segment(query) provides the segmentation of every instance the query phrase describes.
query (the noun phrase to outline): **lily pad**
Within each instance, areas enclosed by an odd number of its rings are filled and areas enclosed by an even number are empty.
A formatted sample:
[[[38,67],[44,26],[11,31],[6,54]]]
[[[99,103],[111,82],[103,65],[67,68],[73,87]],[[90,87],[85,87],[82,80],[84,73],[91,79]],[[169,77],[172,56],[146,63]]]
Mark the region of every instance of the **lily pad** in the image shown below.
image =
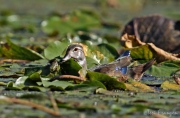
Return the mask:
[[[155,90],[149,86],[146,85],[140,82],[137,82],[133,81],[129,83],[125,83],[126,87],[127,90],[135,92],[155,92]]]
[[[180,85],[179,85],[175,83],[171,83],[168,81],[166,81],[162,83],[161,87],[164,91],[171,90],[180,91]]]
[[[63,56],[63,52],[67,47],[69,44],[70,43],[64,42],[56,41],[50,44],[49,45],[45,50],[44,48],[44,55],[48,60],[49,58],[49,60],[54,58],[58,56]]]
[[[107,62],[103,62],[106,63],[111,62],[115,60],[115,58],[119,57],[119,55],[116,49],[112,46],[108,44],[103,43],[98,45],[99,49],[100,52],[108,59]]]
[[[70,59],[65,62],[61,64],[60,65],[61,69],[61,73],[64,74],[70,75],[74,75],[78,76],[79,74],[78,73],[81,68],[82,68],[77,62],[72,59]]]
[[[75,10],[73,12],[63,16],[62,17],[58,16],[53,16],[46,20],[42,22],[42,28],[44,32],[50,35],[56,33],[64,34],[69,33],[73,33],[79,30],[84,30],[84,31],[95,26],[100,26],[100,22],[98,17],[95,13],[95,12],[84,10]]]
[[[56,80],[52,82],[47,81],[49,80],[43,80],[42,78],[42,83],[44,87],[49,87],[51,88],[55,87],[53,88],[58,87],[62,87],[60,88],[64,89],[68,86],[72,86],[73,84],[66,81],[62,81]]]
[[[122,46],[123,46],[129,50],[131,50],[131,54],[132,58],[138,59],[138,58],[140,59],[149,60],[153,58],[156,58],[156,60],[158,63],[169,60],[179,60],[180,62],[180,58],[177,56],[180,54],[173,54],[165,51],[157,47],[152,43],[145,43],[140,41],[136,36],[132,35],[124,34],[121,38],[121,42]]]
[[[161,77],[169,77],[173,75],[180,67],[180,62],[178,61],[173,61],[169,60],[171,61],[165,61],[157,65],[152,65],[152,67],[145,72],[148,73],[154,76]]]
[[[98,65],[99,63],[90,57],[87,56],[86,58],[87,62],[87,68],[90,68]]]
[[[74,90],[78,89],[87,88],[88,91],[90,89],[88,88],[94,87],[106,89],[105,85],[99,81],[95,80],[88,80],[84,82],[77,85],[71,86],[69,86],[65,89],[68,90]]]
[[[131,53],[131,57],[135,59],[144,60],[146,61],[139,61],[142,62],[146,62],[147,60],[151,60],[152,59],[154,55],[153,56],[153,51],[149,49],[151,47],[148,45],[144,45],[130,49]]]
[[[7,44],[1,45],[0,50],[0,55],[1,55],[6,58],[15,59],[29,60],[32,61],[41,59],[45,58],[43,56],[32,50],[22,47],[19,46],[15,44],[8,39],[7,40]],[[7,53],[4,53],[5,52]]]
[[[87,79],[92,80],[96,80],[101,82],[105,85],[108,90],[117,89],[124,89],[122,90],[126,89],[126,88],[125,84],[116,80],[116,79],[109,76],[105,74],[96,72],[91,72],[89,70],[86,76]]]

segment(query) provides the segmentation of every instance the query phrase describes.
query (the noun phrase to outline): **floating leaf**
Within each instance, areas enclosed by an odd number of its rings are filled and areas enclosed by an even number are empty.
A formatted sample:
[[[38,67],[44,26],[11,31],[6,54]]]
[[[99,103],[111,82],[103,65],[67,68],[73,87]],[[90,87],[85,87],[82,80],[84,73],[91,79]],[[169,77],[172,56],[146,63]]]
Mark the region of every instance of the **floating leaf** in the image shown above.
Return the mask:
[[[145,72],[148,73],[154,76],[161,77],[166,77],[173,76],[171,75],[175,73],[175,71],[177,71],[180,67],[180,62],[178,61],[173,61],[169,60],[171,61],[165,61],[157,65],[152,65],[152,67]]]
[[[105,74],[96,72],[91,72],[89,70],[86,76],[87,79],[92,80],[96,80],[101,82],[105,85],[108,90],[117,89],[124,89],[127,87],[123,84],[125,83],[120,82],[113,78]]]
[[[166,81],[161,84],[161,88],[166,91],[169,90],[173,90],[180,91],[180,85],[178,85],[175,83],[171,83],[168,81]]]
[[[149,48],[151,47],[148,45],[144,45],[134,48],[130,49],[131,53],[131,57],[137,59],[145,60],[144,62],[148,61],[147,60],[151,60],[152,59],[154,55],[153,54],[153,50],[152,52]]]
[[[28,78],[28,76],[22,76],[24,77],[20,77],[18,78],[13,86],[17,87],[22,88],[25,86],[25,82]]]
[[[125,83],[126,87],[127,90],[137,92],[154,92],[156,91],[152,88],[140,82],[134,81],[133,81],[129,83]]]
[[[35,82],[28,78],[28,76],[22,76],[24,77],[19,77],[13,85],[13,87],[17,87],[21,89],[28,86],[37,86],[36,82]]]
[[[111,91],[109,91],[103,88],[99,88],[95,90],[96,95],[97,94],[110,95],[115,95],[115,93]]]
[[[90,68],[98,65],[99,63],[90,57],[86,57],[87,63],[87,68]]]
[[[66,62],[64,62],[60,65],[61,69],[61,73],[63,74],[74,75],[78,76],[79,74],[78,73],[81,68],[82,68],[77,62],[72,59],[67,60]]]
[[[60,34],[73,33],[79,30],[84,30],[84,31],[92,27],[96,26],[100,26],[100,22],[99,19],[95,13],[90,11],[80,10],[76,10],[71,13],[61,17],[57,16],[53,16],[49,18],[49,19],[42,22],[42,28],[45,33],[49,34],[60,33]]]
[[[99,82],[101,81],[93,80],[88,80],[86,81],[85,81],[82,83],[76,85],[70,86],[67,87],[66,90],[70,90],[83,89],[83,91],[86,87],[88,91],[90,89],[93,87],[106,89],[106,88],[103,83]]]
[[[24,69],[16,63],[14,63],[11,65],[12,64],[6,65],[1,65],[0,68],[0,77],[1,77],[10,78],[8,77],[18,78],[18,77],[23,75],[22,69]]]
[[[41,80],[40,78],[41,78],[39,73],[38,72],[34,72],[36,73],[31,74],[28,79],[33,80],[31,81],[37,82]]]
[[[27,86],[23,87],[23,90],[36,91],[46,92],[48,90],[46,88],[37,86]]]
[[[51,87],[49,88],[56,87],[62,87],[60,88],[64,89],[68,86],[72,86],[73,84],[66,81],[62,81],[56,80],[52,82],[47,81],[49,80],[43,80],[42,78],[42,83],[44,87]]]
[[[119,55],[116,49],[110,45],[103,43],[98,45],[100,53],[101,52],[107,59],[108,57],[108,62],[114,61],[115,59],[115,58],[119,57]]]
[[[7,84],[3,82],[0,82],[0,86],[7,86]]]
[[[1,55],[4,57],[12,59],[16,59],[31,60],[31,61],[36,60],[43,59],[44,57],[36,52],[32,50],[22,47],[19,46],[13,43],[8,39],[7,40],[7,44],[1,45],[0,50]],[[5,52],[7,53],[4,53]]]
[[[46,76],[50,74],[50,65],[45,65],[47,66],[39,66],[27,67],[26,66],[24,75],[28,76],[36,72],[40,72],[41,70],[41,76]]]
[[[117,113],[121,111],[121,107],[115,104],[114,103],[111,107],[111,109],[113,113]]]
[[[13,87],[14,83],[15,82],[11,82],[11,81],[7,83],[6,90],[21,90],[21,88],[14,86]]]
[[[146,43],[142,42],[134,36],[132,35],[124,34],[121,38],[121,42],[122,46],[126,47],[127,48],[129,49],[127,50],[131,50],[131,54],[132,58],[138,59],[137,58],[149,60],[153,58],[156,58],[156,60],[158,63],[168,60],[179,60],[180,62],[180,58],[178,58],[178,54],[172,54],[165,51],[157,47],[152,43]]]
[[[65,91],[62,87],[58,86],[51,85],[50,87],[49,85],[50,90],[53,91]]]
[[[44,48],[44,55],[48,60],[49,58],[49,60],[54,58],[58,56],[63,56],[63,51],[68,47],[69,43],[65,42],[56,41],[50,44],[49,45],[45,50]]]

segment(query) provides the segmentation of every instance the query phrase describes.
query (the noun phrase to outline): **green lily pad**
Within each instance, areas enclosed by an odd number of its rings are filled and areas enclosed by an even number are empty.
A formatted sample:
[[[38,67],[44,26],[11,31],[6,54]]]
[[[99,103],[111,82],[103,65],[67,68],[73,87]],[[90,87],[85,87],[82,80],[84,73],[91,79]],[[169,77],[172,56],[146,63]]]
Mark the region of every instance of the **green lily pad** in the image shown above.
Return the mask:
[[[12,63],[14,64],[7,64],[9,65],[5,64],[1,65],[0,68],[0,77],[6,77],[6,78],[10,77],[14,77],[15,78],[23,75],[23,70],[22,72],[23,68],[24,67],[22,67],[16,63]]]
[[[13,85],[15,87],[23,88],[25,86],[25,82],[28,78],[28,76],[22,76],[24,77],[19,77]]]
[[[62,56],[61,57],[63,56],[63,51],[68,47],[69,43],[65,42],[56,41],[50,44],[49,45],[45,50],[44,48],[44,55],[48,60],[49,58],[49,60],[54,58],[58,56]]]
[[[105,85],[99,81],[95,80],[89,80],[84,82],[83,83],[72,86],[69,86],[65,89],[68,90],[69,90],[79,89],[84,88],[82,89],[87,88],[88,91],[90,89],[88,88],[95,87],[106,89]]]
[[[21,90],[21,88],[19,87],[13,86],[14,84],[14,82],[11,82],[11,81],[7,83],[6,90]]]
[[[154,55],[152,50],[151,50],[149,45],[143,45],[141,46],[128,49],[129,50],[131,51],[131,57],[134,59],[140,59],[141,61],[139,62],[145,63],[143,62],[147,62],[147,60],[150,60],[154,57],[156,56]]]
[[[41,81],[40,77],[41,79],[40,74],[41,73],[36,72],[32,74],[31,74],[28,79],[29,79],[35,82]]]
[[[103,43],[98,45],[99,49],[100,52],[108,59],[107,62],[103,62],[106,63],[111,62],[115,60],[115,58],[119,57],[119,55],[116,49],[112,46],[108,44]]]
[[[173,75],[171,74],[174,74],[180,67],[180,63],[179,65],[180,62],[178,61],[165,61],[157,65],[152,65],[152,67],[145,72],[148,73],[154,76],[161,77],[168,77]]]
[[[42,22],[42,28],[45,33],[49,34],[60,33],[60,34],[73,33],[79,30],[83,30],[85,31],[90,28],[96,26],[100,26],[100,22],[99,19],[95,13],[95,12],[83,10],[76,10],[71,13],[61,17],[59,16],[53,16],[46,20]]]
[[[66,81],[62,81],[56,80],[52,82],[47,81],[49,80],[43,80],[42,78],[42,83],[44,87],[51,87],[49,88],[56,87],[62,87],[60,88],[64,89],[68,86],[72,86],[73,84]]]
[[[67,61],[62,63],[61,65],[60,63],[61,73],[64,74],[70,75],[74,75],[78,76],[79,74],[78,73],[79,71],[82,67],[75,61],[73,60],[75,59],[71,59],[67,60]]]
[[[17,87],[21,89],[25,88],[23,87],[32,86],[37,86],[36,82],[35,82],[28,78],[30,77],[26,76],[22,76],[24,77],[19,77],[13,85],[13,87]]]
[[[125,84],[116,80],[116,79],[109,76],[105,74],[96,72],[92,72],[88,71],[86,77],[87,79],[92,80],[96,80],[101,82],[105,85],[108,90],[117,89],[121,89],[125,90],[126,88]]]
[[[51,71],[50,70],[50,65],[42,66],[37,65],[37,66],[30,67],[26,67],[25,70],[25,71],[24,75],[29,76],[34,73],[37,72],[42,72],[40,74],[41,76],[45,76],[49,75]]]
[[[32,50],[22,47],[19,46],[15,44],[8,39],[7,40],[7,44],[3,45],[1,45],[0,50],[0,55],[1,55],[6,58],[15,59],[30,60],[30,61],[42,59],[44,58],[43,56]],[[4,53],[5,52],[7,53]]]
[[[23,87],[23,90],[36,91],[46,92],[48,89],[44,87],[34,86],[27,86]]]
[[[99,63],[90,57],[87,56],[86,58],[87,62],[87,68],[90,68],[98,65]]]

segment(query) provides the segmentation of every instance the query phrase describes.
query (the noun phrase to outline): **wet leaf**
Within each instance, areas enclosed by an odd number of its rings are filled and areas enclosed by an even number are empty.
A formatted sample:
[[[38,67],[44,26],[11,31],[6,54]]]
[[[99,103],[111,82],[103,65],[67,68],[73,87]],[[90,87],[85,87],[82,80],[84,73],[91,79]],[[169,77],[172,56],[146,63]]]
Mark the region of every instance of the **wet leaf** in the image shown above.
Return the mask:
[[[27,86],[23,87],[23,90],[36,91],[46,92],[48,90],[46,88],[37,86]]]
[[[96,95],[97,94],[110,95],[116,95],[111,91],[109,91],[103,88],[99,88],[95,90]]]
[[[69,43],[65,42],[56,41],[54,42],[53,42],[50,44],[49,45],[45,50],[44,48],[44,55],[48,60],[49,58],[49,60],[59,56],[62,56],[60,57],[64,56],[63,53],[64,50],[68,47]]]
[[[86,76],[87,79],[92,80],[96,80],[101,82],[105,85],[108,90],[117,89],[123,89],[123,90],[127,87],[123,84],[125,83],[120,82],[113,78],[105,74],[100,73],[96,72],[91,72],[89,70]]]
[[[7,40],[7,44],[1,45],[0,50],[1,55],[6,58],[15,59],[32,60],[30,61],[37,60],[45,58],[44,57],[36,52],[32,50],[22,47],[19,46],[15,44],[8,39]],[[7,53],[2,53],[5,52]]]
[[[180,58],[178,58],[178,54],[172,54],[165,51],[157,47],[152,43],[146,43],[142,42],[134,36],[125,34],[121,37],[121,43],[123,47],[124,45],[124,47],[129,49],[130,51],[131,49],[131,54],[132,58],[138,59],[136,58],[144,59],[148,60],[152,58],[156,58],[156,60],[158,63],[168,60],[179,60],[180,62]]]
[[[0,82],[0,86],[7,86],[7,84],[3,82]]]
[[[14,86],[14,82],[11,82],[11,81],[7,83],[6,90],[21,90],[21,88]]]
[[[89,57],[86,57],[87,63],[87,68],[90,68],[98,65],[99,63],[93,59]]]
[[[131,57],[136,59],[140,59],[145,60],[144,62],[148,61],[146,60],[151,60],[152,59],[154,55],[153,56],[153,51],[150,50],[149,47],[150,49],[149,45],[144,45],[134,48],[130,49],[131,53]]]
[[[111,62],[115,60],[115,58],[119,57],[119,55],[117,51],[113,46],[106,44],[103,43],[98,45],[100,53],[101,52],[107,59],[108,57],[108,62]]]
[[[51,85],[50,87],[49,85],[50,90],[53,91],[65,91],[62,87],[58,86]]]
[[[60,65],[61,69],[61,73],[64,74],[70,75],[74,75],[78,76],[79,74],[78,73],[81,68],[82,68],[77,62],[72,59],[67,60],[66,62],[64,62]]]
[[[91,88],[101,88],[106,89],[106,88],[103,83],[99,82],[101,81],[91,80],[86,80],[88,81],[84,81],[84,82],[79,84],[66,87],[66,90],[76,90],[81,89],[89,91]]]
[[[27,67],[26,66],[24,75],[28,76],[36,72],[42,72],[40,74],[42,75],[40,76],[45,76],[49,75],[51,71],[50,70],[50,65],[42,66],[36,65],[38,66],[31,66],[33,67],[29,66],[31,67]]]
[[[152,65],[152,67],[145,72],[148,73],[154,76],[161,77],[165,77],[163,78],[168,77],[172,76],[173,73],[174,75],[175,71],[177,71],[180,67],[180,62],[178,61],[165,61],[161,63],[160,63],[157,65]]]
[[[17,87],[22,88],[25,86],[25,82],[28,78],[28,76],[22,76],[24,77],[20,77],[18,78],[13,86]]]
[[[41,79],[40,74],[41,73],[36,72],[32,74],[27,78],[35,82],[37,82],[41,80],[40,77]]]
[[[111,111],[112,109],[113,113],[117,113],[121,111],[121,107],[115,104],[114,103],[111,107]]]
[[[42,28],[45,33],[49,34],[60,33],[60,34],[73,33],[79,30],[84,30],[84,31],[90,28],[95,26],[99,26],[100,24],[99,19],[95,13],[91,11],[80,10],[76,10],[71,13],[61,17],[57,16],[53,16],[46,20],[42,22]]]
[[[33,86],[37,86],[36,82],[35,82],[28,78],[30,77],[26,76],[22,76],[24,77],[19,77],[13,85],[13,87],[17,87],[21,89],[25,88],[23,87]]]
[[[64,89],[68,86],[72,86],[73,84],[66,81],[62,81],[56,80],[52,82],[47,81],[49,80],[43,80],[42,78],[42,83],[44,87],[49,87],[51,88],[55,87],[53,88],[58,87],[62,87],[60,88]]]
[[[14,62],[11,66],[11,64],[7,65],[5,64],[0,66],[0,77],[9,78],[9,77],[18,78],[18,77],[23,75],[23,70],[22,72],[23,69],[24,68],[19,65],[15,63]]]
[[[47,96],[43,94],[38,92],[33,92],[35,93],[31,92],[32,93],[28,92],[27,93],[23,93],[18,97],[20,98],[27,99],[31,98],[32,100],[32,98],[36,100],[46,100],[47,98]]]
[[[161,84],[161,88],[165,91],[169,90],[173,90],[180,91],[180,86],[175,83],[171,83],[168,81],[166,81]]]
[[[126,87],[127,90],[135,92],[155,92],[155,90],[149,86],[146,85],[140,82],[134,81],[133,81],[129,83],[125,83]]]

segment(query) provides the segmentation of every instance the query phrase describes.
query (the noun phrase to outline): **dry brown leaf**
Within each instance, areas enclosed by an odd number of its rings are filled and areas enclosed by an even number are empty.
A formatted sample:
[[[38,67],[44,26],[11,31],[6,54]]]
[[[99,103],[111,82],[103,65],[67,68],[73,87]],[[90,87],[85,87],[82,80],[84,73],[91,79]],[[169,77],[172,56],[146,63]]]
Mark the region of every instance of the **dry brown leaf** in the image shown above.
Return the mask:
[[[136,36],[132,35],[124,34],[121,39],[121,43],[123,47],[124,46],[126,48],[133,48],[144,45],[149,45],[150,49],[153,53],[153,54],[156,59],[156,60],[158,63],[163,61],[170,60],[179,60],[180,62],[180,58],[177,58],[180,56],[180,52],[179,54],[175,54],[169,53],[157,47],[152,43],[145,43],[139,40]]]
[[[141,42],[138,38],[137,39],[135,35],[128,35],[127,33],[125,34],[121,37],[121,45],[125,47],[126,48],[131,48],[143,45],[147,44],[143,42]]]

